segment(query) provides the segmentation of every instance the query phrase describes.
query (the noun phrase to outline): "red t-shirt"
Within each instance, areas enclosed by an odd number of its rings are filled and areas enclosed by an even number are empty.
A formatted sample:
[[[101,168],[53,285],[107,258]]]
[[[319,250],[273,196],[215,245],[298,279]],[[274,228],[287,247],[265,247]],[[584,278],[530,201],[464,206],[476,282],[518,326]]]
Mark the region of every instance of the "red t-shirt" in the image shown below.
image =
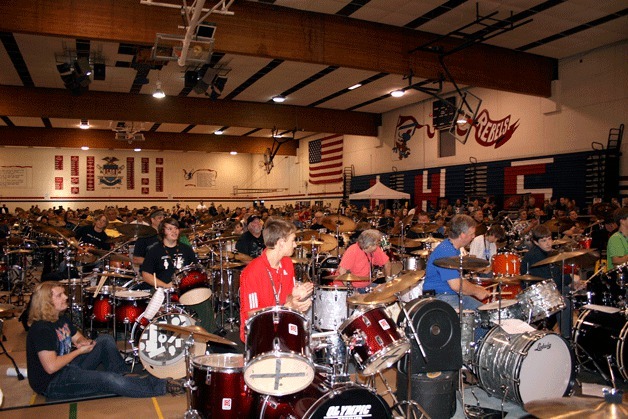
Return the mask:
[[[377,266],[382,266],[389,262],[389,258],[378,245],[377,249],[371,254],[367,254],[359,247],[358,243],[355,243],[346,250],[341,259],[340,266],[354,275],[368,277],[370,272],[370,265]],[[369,282],[354,282],[352,285],[356,288],[362,288],[368,286]]]
[[[243,342],[245,341],[245,326],[249,311],[261,309],[277,305],[275,298],[275,292],[277,292],[280,306],[285,304],[294,287],[294,269],[292,261],[288,256],[281,259],[279,269],[273,269],[270,265],[266,255],[266,249],[262,254],[251,262],[242,272],[240,278],[240,337]],[[271,276],[274,283],[275,291],[273,291],[273,284],[270,278]]]

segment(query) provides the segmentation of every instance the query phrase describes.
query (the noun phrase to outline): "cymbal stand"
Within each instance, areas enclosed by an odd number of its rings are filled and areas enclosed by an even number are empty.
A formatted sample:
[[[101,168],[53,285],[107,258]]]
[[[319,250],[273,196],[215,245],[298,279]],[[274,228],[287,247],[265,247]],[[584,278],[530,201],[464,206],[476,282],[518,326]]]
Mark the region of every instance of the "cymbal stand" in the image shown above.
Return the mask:
[[[572,315],[571,304],[565,304],[565,309],[559,313],[560,330],[562,337],[569,341],[571,338],[571,333],[573,325]],[[565,258],[561,262],[560,280],[561,288],[561,295],[564,301],[568,300],[567,299],[567,292],[564,281],[565,263]],[[571,278],[571,284],[575,283],[574,282],[574,274],[572,269]]]
[[[188,407],[184,414],[184,419],[201,419],[201,415],[197,410],[192,408],[192,392],[197,390],[198,388],[192,377],[192,361],[190,353],[190,348],[194,346],[195,342],[193,333],[190,333],[184,344],[184,352],[186,368],[186,380],[184,384],[186,391],[187,405]]]

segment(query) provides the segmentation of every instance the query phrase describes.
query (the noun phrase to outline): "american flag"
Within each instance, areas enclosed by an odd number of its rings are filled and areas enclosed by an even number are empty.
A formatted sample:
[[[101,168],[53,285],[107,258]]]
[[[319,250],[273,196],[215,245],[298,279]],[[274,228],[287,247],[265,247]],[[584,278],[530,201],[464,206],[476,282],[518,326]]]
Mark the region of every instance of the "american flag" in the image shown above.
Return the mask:
[[[337,183],[342,182],[343,148],[343,135],[335,135],[309,142],[309,173],[310,183],[315,184]]]

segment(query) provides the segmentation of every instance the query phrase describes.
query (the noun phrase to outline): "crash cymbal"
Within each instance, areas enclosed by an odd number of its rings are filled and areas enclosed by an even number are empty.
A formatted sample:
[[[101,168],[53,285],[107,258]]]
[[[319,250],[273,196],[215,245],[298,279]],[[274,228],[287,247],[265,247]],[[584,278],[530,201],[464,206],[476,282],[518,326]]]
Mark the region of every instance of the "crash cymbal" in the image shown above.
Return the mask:
[[[301,246],[308,247],[315,246],[319,246],[323,244],[325,242],[312,239],[305,241],[301,241],[296,245]]]
[[[245,263],[247,263],[253,260],[254,259],[250,256],[244,253],[235,253],[233,259]]]
[[[565,237],[565,238],[553,240],[553,243],[551,244],[558,246],[569,244],[576,244],[578,243],[574,240],[568,237]]]
[[[560,221],[555,219],[551,219],[542,224],[547,227],[552,233],[558,233],[560,229],[561,223]]]
[[[490,278],[482,278],[483,281],[493,283],[499,283],[507,285],[516,285],[520,283],[520,280],[515,277],[497,276]]]
[[[113,253],[115,254],[111,254],[110,259],[110,261],[116,261],[129,263],[132,262],[131,258],[128,257],[128,256],[121,254]]]
[[[426,243],[430,244],[439,243],[443,241],[444,239],[437,238],[431,237],[426,237],[428,238],[424,238],[416,239],[422,243]]]
[[[7,254],[29,254],[33,252],[32,250],[22,249],[15,249],[17,250],[12,250],[7,252]]]
[[[335,275],[333,275],[324,277],[323,279],[325,279],[343,282],[370,282],[370,278],[369,277],[365,277],[354,275],[350,273],[345,273],[347,274],[333,276]]]
[[[297,231],[294,235],[298,238],[302,238],[302,240],[306,241],[311,239],[312,238],[318,238],[319,234],[319,232],[315,230],[309,230],[305,229],[307,230]]]
[[[346,232],[350,232],[355,231],[356,227],[356,223],[351,219],[345,216],[339,215],[334,215],[323,218],[321,224],[331,232],[336,232],[336,228],[341,233]]]
[[[72,230],[61,227],[59,227],[55,229],[56,233],[58,233],[64,236],[65,238],[74,237],[76,236],[76,233]]]
[[[545,278],[527,274],[525,275],[515,275],[510,278],[521,280],[519,281],[543,281],[547,279]]]
[[[303,241],[297,243],[303,247],[310,248],[314,245],[320,246],[320,252],[329,252],[337,248],[338,244],[337,239],[333,236],[329,234],[321,234],[319,240],[315,240]]]
[[[403,218],[404,219],[400,222],[405,226],[408,226],[412,224],[412,220],[413,220],[415,214],[410,214]]]
[[[64,227],[66,224],[66,222],[60,219],[56,218],[52,218],[48,220],[48,224],[55,227]]]
[[[410,228],[410,230],[416,233],[430,233],[435,232],[438,228],[439,227],[435,224],[429,223],[420,223]]]
[[[389,304],[395,301],[397,297],[388,297],[384,295],[379,294],[372,296],[373,292],[366,294],[355,294],[347,298],[347,303],[355,305],[368,305]],[[371,296],[367,302],[366,300],[367,296]]]
[[[213,265],[210,269],[217,270],[224,269],[231,269],[241,267],[245,265],[244,263],[238,262],[225,262],[225,263]]]
[[[293,263],[294,264],[308,264],[310,261],[310,259],[306,258],[302,258],[292,257],[291,260]]]
[[[235,235],[233,236],[221,236],[214,239],[208,240],[203,242],[203,244],[211,244],[220,243],[231,240],[238,240],[240,236]]]
[[[110,252],[106,250],[95,248],[88,248],[88,252],[98,256],[103,256]]]
[[[113,277],[120,278],[133,279],[136,277],[132,276],[123,274],[116,272],[100,272],[102,273],[98,273],[97,276]]]
[[[403,241],[403,246],[408,247],[417,247],[421,246],[422,242],[418,239],[411,239],[405,238]],[[390,243],[395,246],[401,246],[402,242],[401,237],[394,237],[389,239]]]
[[[445,258],[438,259],[434,261],[435,265],[443,268],[454,269],[458,269],[461,267],[465,270],[475,270],[483,268],[489,266],[489,262],[486,260],[471,256],[466,255],[461,258],[456,256]]]
[[[372,293],[366,295],[373,295],[373,298],[378,299],[383,296],[388,297],[393,297],[397,294],[405,292],[411,288],[423,278],[425,271],[404,271],[396,278],[383,284],[379,285],[373,289]],[[372,298],[365,298],[365,301],[370,302]]]
[[[210,247],[205,245],[200,246],[196,247],[196,253],[200,255],[206,255],[210,253],[211,251]]]
[[[550,418],[574,418],[602,418],[607,419],[624,418],[628,417],[628,395],[623,395],[623,403],[613,403],[607,402],[604,398],[590,397],[565,397],[548,399],[536,400],[526,403],[524,407],[527,412],[532,415],[541,419]]]
[[[145,237],[149,237],[157,234],[157,231],[152,227],[141,224],[119,224],[114,226],[115,230],[124,235],[130,237],[139,237],[137,238]]]
[[[536,263],[530,266],[535,267],[558,262],[566,261],[571,259],[575,259],[583,256],[588,255],[599,258],[599,253],[598,253],[591,249],[582,249],[568,252],[564,252],[551,256]]]
[[[202,342],[212,342],[227,345],[234,346],[238,345],[234,342],[214,334],[209,333],[202,327],[197,325],[183,326],[167,324],[157,324],[157,328],[161,329],[187,335],[192,335],[195,340]]]

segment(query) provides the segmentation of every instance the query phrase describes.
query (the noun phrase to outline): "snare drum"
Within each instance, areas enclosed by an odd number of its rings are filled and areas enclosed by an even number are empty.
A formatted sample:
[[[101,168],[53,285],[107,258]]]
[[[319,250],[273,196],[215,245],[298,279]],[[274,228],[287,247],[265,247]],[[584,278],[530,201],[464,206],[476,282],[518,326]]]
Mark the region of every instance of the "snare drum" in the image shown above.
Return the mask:
[[[98,287],[94,286],[88,287],[84,289],[85,312],[85,324],[89,324],[95,322],[101,325],[107,325],[112,317],[114,310],[111,294],[113,293],[113,287],[108,285],[101,287],[100,291],[94,298],[94,293]],[[127,289],[119,287],[115,290],[119,292],[125,290]]]
[[[498,300],[478,307],[478,314],[481,327],[486,328],[490,328],[498,323],[500,318],[502,320],[509,319],[516,319],[523,320],[525,319],[525,315],[522,309],[522,306],[518,300],[501,300],[501,308]]]
[[[223,354],[215,353],[207,355],[198,356],[192,359],[192,376],[194,383],[194,388],[191,392],[191,408],[200,413],[202,418],[208,419],[213,418],[230,419],[249,418],[254,406],[255,396],[245,383],[243,377],[243,370],[244,362],[243,355],[230,353]]]
[[[150,297],[150,293],[144,291],[128,290],[121,290],[116,292],[115,297],[115,312],[117,324],[126,324],[133,323],[146,309]]]
[[[317,286],[315,292],[313,302],[313,326],[319,330],[338,330],[338,328],[346,319],[348,310],[347,303],[348,289],[345,287],[329,286]]]
[[[296,394],[280,397],[269,396],[259,397],[255,417],[270,419],[296,418],[305,419],[339,418],[343,417],[388,419],[392,419],[392,413],[386,402],[372,390],[362,385],[354,383],[348,383],[333,387],[328,385],[323,377],[317,375],[311,385]]]
[[[588,236],[582,236],[578,241],[578,248],[583,249],[591,249],[592,241],[592,237]]]
[[[245,344],[246,364],[244,371],[244,379],[248,386],[258,393],[279,396],[295,393],[307,387],[314,378],[314,366],[311,360],[309,325],[305,316],[297,311],[283,307],[276,306],[264,309],[255,313],[246,323],[246,340]]]
[[[478,378],[480,384],[489,394],[500,398],[504,397],[522,405],[534,400],[558,398],[569,394],[575,382],[575,374],[574,355],[568,343],[559,335],[551,332],[535,330],[527,333],[510,335],[496,325],[480,342],[476,350],[474,360],[474,371]]]
[[[146,371],[158,378],[181,378],[186,375],[185,348],[184,342],[189,336],[183,334],[162,329],[159,325],[166,324],[181,326],[194,326],[197,322],[189,316],[181,313],[169,313],[155,318],[148,326],[135,322],[131,331],[133,351],[137,354]],[[189,349],[191,358],[205,353],[206,344],[196,343]]]
[[[332,257],[328,257],[321,262],[319,272],[320,276],[319,277],[321,285],[329,285],[331,284],[330,280],[326,280],[323,278],[330,276],[337,276],[340,262],[340,257],[330,256]]]
[[[416,271],[419,270],[425,270],[426,266],[426,259],[418,256],[404,256],[403,261],[403,269],[407,271],[408,270]]]
[[[211,297],[211,292],[209,285],[208,277],[204,268],[200,265],[196,264],[192,264],[178,271],[175,275],[175,283],[178,288],[178,292],[179,302],[184,305],[193,305],[202,303]]]
[[[594,361],[607,372],[609,367],[606,356],[610,356],[624,379],[628,379],[628,348],[624,347],[628,335],[628,320],[624,312],[608,313],[591,309],[582,311],[579,316],[574,328],[573,338],[575,345],[575,353],[579,364],[595,372],[595,366],[590,362]]]
[[[499,253],[492,256],[491,260],[492,270],[495,275],[506,276],[520,275],[521,259],[518,254],[512,253],[507,253]]]
[[[522,309],[526,319],[530,319],[530,322],[535,322],[546,318],[564,309],[566,306],[564,299],[558,290],[553,280],[546,280],[535,284],[525,289],[517,296],[517,300],[521,303]]]
[[[65,292],[68,297],[68,301],[71,306],[79,306],[79,307],[83,305],[83,289],[89,286],[90,280],[86,278],[85,279],[77,278],[73,278],[69,279],[65,279],[58,282],[65,288]]]
[[[410,349],[410,343],[403,330],[398,329],[394,322],[387,313],[384,306],[376,306],[372,308],[359,308],[339,327],[339,331],[347,346],[351,347],[350,353],[354,358],[362,375],[372,375],[390,367],[400,359]]]

